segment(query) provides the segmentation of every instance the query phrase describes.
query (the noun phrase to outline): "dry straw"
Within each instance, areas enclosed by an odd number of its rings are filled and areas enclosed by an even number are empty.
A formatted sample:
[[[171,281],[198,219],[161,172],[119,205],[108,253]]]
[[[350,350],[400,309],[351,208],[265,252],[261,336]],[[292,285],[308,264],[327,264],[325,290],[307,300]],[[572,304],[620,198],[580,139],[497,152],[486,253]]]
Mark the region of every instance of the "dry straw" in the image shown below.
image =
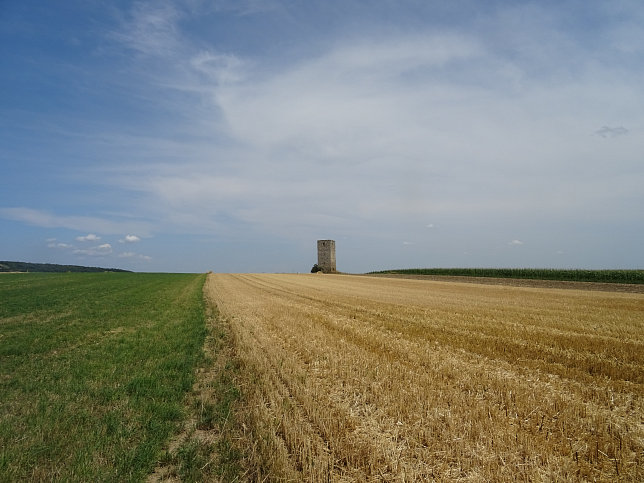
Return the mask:
[[[644,480],[644,423],[644,295],[540,289],[327,275],[235,275],[211,274],[205,289],[230,325],[238,358],[242,363],[241,381],[245,404],[238,409],[243,428],[240,442],[247,454],[245,477],[252,480],[345,481],[389,480],[394,481],[445,480],[484,481]]]

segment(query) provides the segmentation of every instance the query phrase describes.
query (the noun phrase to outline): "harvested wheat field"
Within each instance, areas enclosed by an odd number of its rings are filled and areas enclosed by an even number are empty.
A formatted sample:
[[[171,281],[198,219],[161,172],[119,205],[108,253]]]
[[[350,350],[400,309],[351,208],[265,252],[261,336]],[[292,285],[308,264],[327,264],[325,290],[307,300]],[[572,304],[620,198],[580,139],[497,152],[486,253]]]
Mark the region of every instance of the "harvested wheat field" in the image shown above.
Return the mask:
[[[247,275],[210,274],[206,284],[206,297],[217,306],[224,322],[230,327],[241,368],[239,383],[244,401],[237,410],[242,448],[247,455],[245,479],[298,481],[402,481],[435,480],[489,481],[602,480],[644,481],[644,294],[532,288],[336,275]]]

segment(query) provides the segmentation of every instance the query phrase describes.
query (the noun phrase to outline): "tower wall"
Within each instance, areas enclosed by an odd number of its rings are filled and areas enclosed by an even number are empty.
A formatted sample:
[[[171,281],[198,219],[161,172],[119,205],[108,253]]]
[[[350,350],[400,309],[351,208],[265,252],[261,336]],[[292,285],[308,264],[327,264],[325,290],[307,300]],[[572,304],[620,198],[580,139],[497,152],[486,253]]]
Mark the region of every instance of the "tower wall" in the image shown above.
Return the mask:
[[[336,272],[336,265],[335,240],[317,240],[318,262],[318,266],[325,272]]]

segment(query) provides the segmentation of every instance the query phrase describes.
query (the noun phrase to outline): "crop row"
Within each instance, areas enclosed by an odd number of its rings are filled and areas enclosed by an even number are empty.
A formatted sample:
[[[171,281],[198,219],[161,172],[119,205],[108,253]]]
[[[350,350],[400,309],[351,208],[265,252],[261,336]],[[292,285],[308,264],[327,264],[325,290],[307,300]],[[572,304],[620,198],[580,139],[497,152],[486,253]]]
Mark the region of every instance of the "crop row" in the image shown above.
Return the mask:
[[[644,409],[644,300],[641,295],[551,290],[336,275],[214,275],[210,276],[205,288],[232,331],[241,368],[239,382],[243,395],[237,420],[244,422],[237,438],[247,455],[246,472],[250,479],[307,481],[440,480],[512,481],[643,480],[641,416]]]
[[[588,282],[611,283],[644,284],[644,270],[595,270],[573,269],[547,269],[525,268],[411,268],[409,269],[400,269],[371,272],[373,274],[431,275],[506,278]]]

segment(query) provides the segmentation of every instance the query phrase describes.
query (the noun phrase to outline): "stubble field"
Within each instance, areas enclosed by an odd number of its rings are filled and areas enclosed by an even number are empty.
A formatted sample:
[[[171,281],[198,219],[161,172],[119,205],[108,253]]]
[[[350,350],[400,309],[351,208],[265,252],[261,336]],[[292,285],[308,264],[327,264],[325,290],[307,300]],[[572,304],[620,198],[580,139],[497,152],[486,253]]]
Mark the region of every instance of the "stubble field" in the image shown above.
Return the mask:
[[[205,285],[206,299],[218,308],[222,324],[230,330],[239,369],[237,382],[244,397],[236,408],[237,442],[244,454],[245,480],[369,481],[460,480],[467,481],[613,480],[642,481],[644,477],[644,294],[635,294],[546,289],[332,275],[247,275],[210,274]]]

